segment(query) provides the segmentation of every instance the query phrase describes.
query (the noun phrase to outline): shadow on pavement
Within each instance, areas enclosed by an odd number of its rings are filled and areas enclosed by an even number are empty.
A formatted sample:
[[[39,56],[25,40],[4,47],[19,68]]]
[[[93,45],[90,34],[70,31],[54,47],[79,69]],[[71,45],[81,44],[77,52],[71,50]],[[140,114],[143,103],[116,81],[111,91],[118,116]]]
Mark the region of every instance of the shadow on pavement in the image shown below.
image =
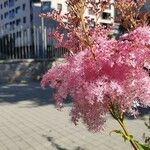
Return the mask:
[[[40,85],[40,82],[29,82],[31,83],[27,83],[3,84],[0,87],[0,103],[17,103],[23,101],[28,101],[33,103],[29,106],[32,107],[41,106],[45,105],[54,104],[55,103],[52,97],[53,97],[54,90],[53,89],[49,87],[46,89],[42,89]],[[146,115],[150,114],[150,107],[147,108],[143,108],[139,107],[139,113],[140,113],[139,117],[144,117],[142,116]],[[71,98],[67,98],[64,102],[64,106],[66,107],[71,106]],[[133,117],[126,115],[127,119],[134,119]]]
[[[0,103],[17,103],[22,101],[26,101],[33,102],[33,106],[40,106],[45,105],[54,104],[53,96],[54,90],[51,88],[50,87],[46,89],[41,88],[40,83],[41,82],[34,82],[30,83],[22,83],[16,84],[18,83],[12,84],[4,84],[0,86]],[[66,104],[70,103],[70,99],[69,101],[66,101]]]
[[[50,142],[55,149],[60,150],[70,150],[65,148],[64,148],[60,145],[56,143],[54,138],[52,137],[43,135],[43,138],[44,136],[47,140],[48,141]],[[79,147],[81,146],[76,146],[78,147],[74,148],[74,150],[84,150],[86,149]]]

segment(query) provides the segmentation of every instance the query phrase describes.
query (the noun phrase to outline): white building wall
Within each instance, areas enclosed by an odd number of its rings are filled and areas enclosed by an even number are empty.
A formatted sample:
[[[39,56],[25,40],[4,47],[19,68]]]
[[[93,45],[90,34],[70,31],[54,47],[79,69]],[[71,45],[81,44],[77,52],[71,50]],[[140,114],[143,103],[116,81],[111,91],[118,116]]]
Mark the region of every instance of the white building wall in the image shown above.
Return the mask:
[[[115,14],[114,7],[113,5],[109,5],[111,6],[103,12],[106,13],[107,13],[109,17],[110,18],[103,18],[103,14],[99,19],[98,22],[106,24],[112,24],[114,23],[114,19],[113,19]],[[46,2],[50,1],[51,2],[51,6],[53,9],[57,9],[58,5],[57,7],[58,4],[62,4],[62,12],[60,13],[64,14],[67,13],[68,10],[67,5],[65,2],[67,0],[41,0],[41,2]],[[91,14],[89,14],[89,10],[87,9],[85,12],[85,16],[89,16],[91,18],[95,19],[95,16]],[[114,0],[111,0],[111,2],[112,4]]]

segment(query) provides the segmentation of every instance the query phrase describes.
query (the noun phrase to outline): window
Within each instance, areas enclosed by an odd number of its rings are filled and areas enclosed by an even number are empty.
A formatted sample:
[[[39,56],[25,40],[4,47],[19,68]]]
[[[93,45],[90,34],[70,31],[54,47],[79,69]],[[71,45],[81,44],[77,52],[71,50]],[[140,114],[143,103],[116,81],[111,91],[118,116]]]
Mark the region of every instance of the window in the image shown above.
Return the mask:
[[[8,17],[8,13],[7,11],[4,15],[5,19]]]
[[[106,19],[104,20],[110,19],[110,13],[103,12],[102,15],[102,19]]]
[[[26,23],[26,17],[23,17],[23,23]]]
[[[16,26],[19,26],[21,22],[21,19],[17,19],[16,22]]]
[[[33,14],[30,14],[30,20],[32,23],[33,19]]]
[[[8,5],[8,1],[5,1],[4,4],[5,9]]]
[[[23,11],[24,9],[25,11],[26,6],[24,3],[22,6]]]
[[[1,15],[1,20],[3,20],[3,15]]]
[[[42,2],[41,8],[41,12],[44,13],[49,12],[51,9],[51,2],[49,1],[47,2]]]
[[[15,17],[15,13],[14,9],[10,11],[9,12],[9,19],[13,19]]]
[[[106,23],[101,23],[101,25],[105,26],[103,27],[108,27],[108,24]]]
[[[3,9],[3,5],[1,3],[0,8],[1,9]]]
[[[14,29],[13,28],[13,23],[11,21],[9,25],[10,25],[10,30]]]
[[[9,0],[9,7],[15,6],[14,5],[14,0]]]
[[[19,5],[18,7],[16,7],[15,11],[17,15],[19,13],[20,7]]]
[[[10,23],[6,23],[5,26],[6,30],[8,28],[9,24]]]
[[[62,4],[58,3],[57,6],[57,10],[60,11],[62,10]]]
[[[15,21],[13,21],[12,24],[12,29],[16,28],[15,27]]]

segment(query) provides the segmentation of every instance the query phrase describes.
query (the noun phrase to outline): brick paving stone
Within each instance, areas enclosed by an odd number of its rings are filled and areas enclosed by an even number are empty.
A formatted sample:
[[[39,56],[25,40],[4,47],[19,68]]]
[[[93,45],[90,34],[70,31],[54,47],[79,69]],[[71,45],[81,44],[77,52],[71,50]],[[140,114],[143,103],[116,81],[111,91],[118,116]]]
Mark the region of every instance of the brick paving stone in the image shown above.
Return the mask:
[[[94,134],[88,131],[85,126],[80,122],[78,126],[74,126],[70,121],[69,113],[70,107],[68,104],[61,112],[56,110],[49,96],[50,91],[48,90],[44,91],[40,88],[38,83],[29,83],[24,85],[20,84],[15,84],[0,86],[0,145],[0,150],[131,150],[131,147],[129,143],[124,143],[123,139],[117,135],[113,134],[109,137],[109,132],[114,129],[118,129],[120,128],[115,121],[108,114],[108,119],[104,133],[98,133]],[[144,121],[140,118],[136,120],[130,119],[126,119],[127,126],[132,132],[135,137],[139,140],[141,140],[143,132],[148,133],[148,131],[144,125]],[[149,116],[149,112],[145,116]],[[5,97],[1,96],[5,94]],[[19,89],[16,87],[20,87]]]
[[[0,150],[9,150],[7,148],[4,144],[0,143]]]

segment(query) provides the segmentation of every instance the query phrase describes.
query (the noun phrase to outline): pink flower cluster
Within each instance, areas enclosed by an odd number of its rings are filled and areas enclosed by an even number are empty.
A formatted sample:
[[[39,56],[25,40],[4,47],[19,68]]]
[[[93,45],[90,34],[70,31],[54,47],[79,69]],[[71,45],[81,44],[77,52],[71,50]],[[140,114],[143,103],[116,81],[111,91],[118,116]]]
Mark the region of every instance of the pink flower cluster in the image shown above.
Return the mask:
[[[58,107],[63,107],[63,101],[69,94],[73,99],[73,104],[71,112],[72,120],[76,125],[80,118],[82,119],[84,123],[88,126],[89,130],[95,131],[99,131],[103,129],[103,125],[105,121],[105,117],[110,108],[111,104],[116,103],[122,113],[127,112],[134,116],[137,104],[143,106],[143,107],[150,106],[150,79],[149,75],[147,71],[143,69],[145,63],[150,63],[150,27],[144,26],[145,27],[140,27],[135,30],[120,37],[119,40],[109,39],[105,36],[100,36],[101,34],[100,30],[96,29],[91,31],[92,33],[90,37],[93,41],[93,46],[92,48],[95,54],[95,59],[91,56],[90,48],[85,48],[72,56],[65,56],[66,63],[52,68],[44,75],[41,83],[43,87],[50,86],[56,89],[56,92],[54,96]],[[74,42],[66,41],[65,45],[68,44],[75,48]]]

